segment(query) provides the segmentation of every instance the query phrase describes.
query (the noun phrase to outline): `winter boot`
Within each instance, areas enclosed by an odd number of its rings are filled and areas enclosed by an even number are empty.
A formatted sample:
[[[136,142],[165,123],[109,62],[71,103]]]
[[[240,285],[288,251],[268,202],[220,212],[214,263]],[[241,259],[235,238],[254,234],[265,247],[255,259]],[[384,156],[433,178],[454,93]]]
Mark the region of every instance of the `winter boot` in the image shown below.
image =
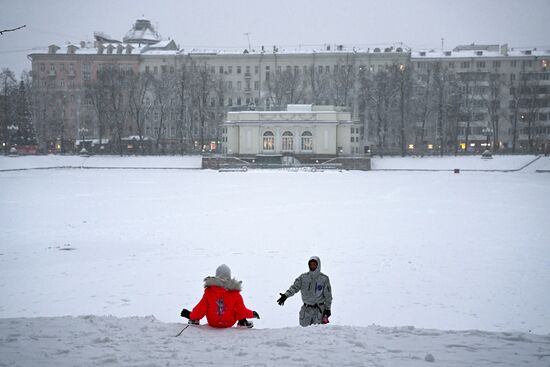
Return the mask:
[[[240,327],[253,328],[254,324],[246,319],[242,319],[240,320],[239,320],[237,325]]]

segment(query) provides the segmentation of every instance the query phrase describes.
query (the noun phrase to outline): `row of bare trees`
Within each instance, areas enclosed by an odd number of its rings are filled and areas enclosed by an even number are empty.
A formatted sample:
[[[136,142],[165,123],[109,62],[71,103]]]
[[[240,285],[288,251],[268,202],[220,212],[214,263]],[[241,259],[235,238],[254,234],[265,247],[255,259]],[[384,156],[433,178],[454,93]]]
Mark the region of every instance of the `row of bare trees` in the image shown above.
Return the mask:
[[[457,154],[460,144],[468,147],[473,133],[479,141],[481,122],[490,128],[493,148],[497,149],[503,137],[511,136],[509,148],[514,152],[519,148],[520,134],[527,135],[527,145],[522,148],[532,151],[545,134],[537,129],[537,117],[541,107],[550,106],[548,90],[538,82],[538,73],[522,73],[515,75],[484,71],[457,72],[437,62],[414,68],[410,62],[396,63],[375,70],[358,65],[353,55],[347,55],[329,70],[314,63],[306,67],[278,67],[266,76],[257,95],[261,105],[281,106],[298,103],[329,104],[347,108],[365,125],[365,141],[378,154],[408,154],[410,145],[414,146],[415,153],[426,154],[429,149],[440,154]],[[229,107],[226,102],[232,95],[222,74],[217,73],[204,61],[182,56],[173,72],[154,75],[144,72],[135,72],[112,65],[99,70],[96,76],[84,83],[80,96],[69,95],[67,90],[48,83],[26,83],[32,90],[30,99],[38,137],[42,141],[64,141],[67,136],[75,136],[75,129],[70,123],[79,113],[80,126],[89,124],[90,134],[101,141],[108,137],[113,151],[123,155],[126,145],[123,138],[130,136],[138,137],[137,153],[155,153],[177,152],[184,154],[206,145],[209,139],[220,137],[219,125]],[[3,73],[4,86],[13,83],[9,73]]]
[[[546,141],[544,126],[537,126],[537,118],[542,107],[550,107],[550,88],[541,85],[540,81],[545,73],[523,73],[516,75],[485,71],[457,72],[444,66],[440,63],[434,63],[425,69],[415,70],[408,64],[393,65],[376,73],[359,73],[359,98],[361,109],[366,114],[362,117],[368,124],[369,139],[375,146],[376,153],[397,152],[405,156],[409,144],[414,145],[416,153],[425,154],[429,144],[440,154],[457,154],[461,145],[468,147],[474,131],[478,141],[480,135],[490,135],[493,149],[498,150],[503,137],[510,143],[507,148],[512,152],[519,150],[520,133],[527,136],[527,142],[522,147],[524,151],[532,152]]]
[[[99,138],[107,136],[112,140],[117,152],[123,153],[124,147],[123,138],[131,134],[138,139],[140,153],[146,153],[146,140],[153,138],[152,151],[158,153],[166,153],[166,144],[167,134],[170,128],[175,129],[175,134],[170,134],[170,141],[177,142],[177,148],[171,147],[171,151],[176,150],[183,155],[194,149],[194,142],[198,141],[201,148],[209,138],[218,134],[216,117],[220,117],[221,112],[217,103],[212,106],[211,99],[224,100],[225,84],[222,79],[213,74],[207,63],[197,64],[190,58],[184,58],[174,73],[164,73],[159,76],[144,72],[139,73],[114,67],[104,68],[97,73],[97,78],[85,84],[85,97],[93,108],[93,118],[97,122]]]

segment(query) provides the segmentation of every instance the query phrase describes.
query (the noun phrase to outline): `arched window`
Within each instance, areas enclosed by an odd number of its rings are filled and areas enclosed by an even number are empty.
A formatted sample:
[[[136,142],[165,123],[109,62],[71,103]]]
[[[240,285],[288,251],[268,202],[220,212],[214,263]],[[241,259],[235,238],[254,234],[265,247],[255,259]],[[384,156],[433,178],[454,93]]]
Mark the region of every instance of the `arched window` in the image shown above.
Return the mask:
[[[265,131],[263,135],[263,150],[274,150],[274,136],[273,132],[269,131]]]
[[[282,150],[285,151],[292,151],[293,149],[293,136],[292,132],[288,131],[285,131],[282,135]]]
[[[304,151],[312,151],[313,149],[313,142],[312,133],[309,131],[304,131],[301,136],[301,150]]]

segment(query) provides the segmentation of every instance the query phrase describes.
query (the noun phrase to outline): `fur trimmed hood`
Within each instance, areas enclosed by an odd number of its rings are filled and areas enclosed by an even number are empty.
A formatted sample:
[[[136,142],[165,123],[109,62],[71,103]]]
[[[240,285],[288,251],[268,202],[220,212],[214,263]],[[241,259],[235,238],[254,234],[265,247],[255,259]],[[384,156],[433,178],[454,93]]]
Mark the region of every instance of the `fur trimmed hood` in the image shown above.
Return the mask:
[[[204,279],[204,287],[207,288],[213,286],[221,287],[226,289],[230,291],[241,291],[242,287],[242,281],[239,281],[234,278],[228,279],[213,276],[209,276]]]

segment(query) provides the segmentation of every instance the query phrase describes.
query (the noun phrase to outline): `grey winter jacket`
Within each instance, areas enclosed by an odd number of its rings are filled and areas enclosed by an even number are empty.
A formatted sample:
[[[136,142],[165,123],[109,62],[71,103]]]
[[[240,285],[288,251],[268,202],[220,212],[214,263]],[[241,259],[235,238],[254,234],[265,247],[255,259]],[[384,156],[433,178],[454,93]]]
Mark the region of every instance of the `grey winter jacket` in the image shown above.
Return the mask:
[[[319,305],[324,310],[330,310],[332,301],[332,292],[329,277],[321,272],[321,262],[319,258],[313,255],[308,262],[311,260],[316,260],[318,265],[316,270],[301,274],[284,294],[288,297],[290,297],[300,291],[303,302],[308,305]]]

